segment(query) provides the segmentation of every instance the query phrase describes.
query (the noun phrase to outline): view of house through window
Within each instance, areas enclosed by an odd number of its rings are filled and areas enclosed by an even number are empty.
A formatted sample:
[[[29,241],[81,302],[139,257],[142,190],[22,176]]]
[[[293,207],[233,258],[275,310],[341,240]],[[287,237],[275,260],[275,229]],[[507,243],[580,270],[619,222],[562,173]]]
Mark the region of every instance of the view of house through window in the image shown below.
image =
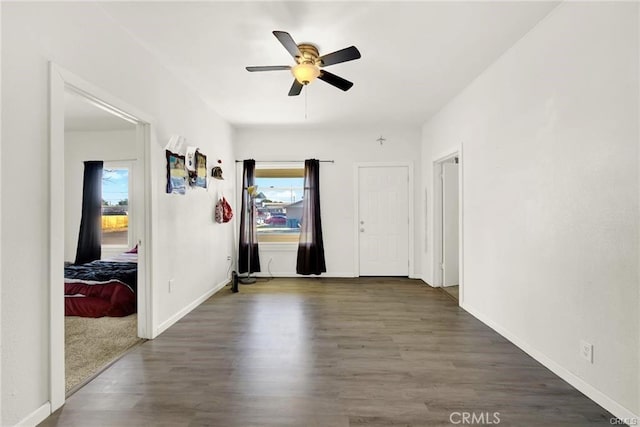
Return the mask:
[[[256,169],[255,183],[258,187],[258,192],[255,198],[256,218],[258,238],[259,242],[297,242],[299,237],[300,223],[302,215],[302,209],[304,184],[303,169]]]
[[[129,181],[130,172],[128,167],[110,167],[105,163],[102,180],[102,246],[129,246],[129,190],[130,186]]]

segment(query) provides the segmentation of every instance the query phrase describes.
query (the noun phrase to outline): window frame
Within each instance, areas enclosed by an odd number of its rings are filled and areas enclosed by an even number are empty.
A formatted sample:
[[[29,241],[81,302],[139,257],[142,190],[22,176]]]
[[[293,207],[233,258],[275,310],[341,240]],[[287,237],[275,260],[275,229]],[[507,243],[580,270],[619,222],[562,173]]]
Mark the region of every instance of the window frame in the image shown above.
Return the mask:
[[[256,165],[254,177],[257,179],[262,178],[303,178],[302,186],[304,192],[304,163],[293,162],[291,163],[264,163]],[[292,233],[294,232],[282,233],[275,232],[269,233],[262,233],[257,229],[258,244],[264,243],[277,245],[282,244],[297,244],[299,241],[300,232]],[[262,191],[258,184],[258,194]]]
[[[134,245],[134,227],[135,229],[134,221],[135,215],[132,201],[134,168],[134,162],[129,160],[125,160],[121,161],[103,161],[103,172],[107,169],[128,169],[128,209],[127,214],[128,218],[127,233],[127,244],[106,244],[102,243],[102,237],[101,240],[101,248],[108,251],[110,250],[131,249]]]

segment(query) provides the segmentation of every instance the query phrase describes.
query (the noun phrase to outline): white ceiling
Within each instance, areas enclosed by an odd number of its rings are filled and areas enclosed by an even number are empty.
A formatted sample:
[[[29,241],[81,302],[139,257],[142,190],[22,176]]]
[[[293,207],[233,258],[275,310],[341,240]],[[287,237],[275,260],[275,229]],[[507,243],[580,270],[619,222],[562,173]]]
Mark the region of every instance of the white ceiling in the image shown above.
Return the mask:
[[[94,105],[85,99],[72,93],[65,92],[65,131],[99,131],[122,130],[128,130],[135,129],[135,125]]]
[[[205,99],[222,116],[236,126],[243,127],[271,125],[406,125],[419,126],[457,94],[555,7],[559,2],[371,2],[236,2],[128,2],[105,2],[100,7],[152,53],[170,70]],[[318,46],[321,55],[352,45],[357,46],[363,57],[359,60],[331,66],[326,69],[355,83],[349,92],[343,92],[321,81],[315,81],[307,87],[308,118],[305,120],[305,92],[296,98],[286,96],[294,78],[288,71],[249,73],[243,67],[250,65],[290,65],[294,61],[272,34],[273,30],[288,31],[297,43],[312,42]]]

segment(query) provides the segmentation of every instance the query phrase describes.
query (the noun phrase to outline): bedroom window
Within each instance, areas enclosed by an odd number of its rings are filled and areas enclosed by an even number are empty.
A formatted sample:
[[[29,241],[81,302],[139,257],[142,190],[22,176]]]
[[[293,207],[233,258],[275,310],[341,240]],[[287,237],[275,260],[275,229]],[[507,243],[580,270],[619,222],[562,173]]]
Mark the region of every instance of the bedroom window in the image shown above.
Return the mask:
[[[302,214],[302,201],[304,186],[304,169],[299,167],[291,168],[261,168],[257,167],[255,173],[255,182],[258,187],[258,193],[255,199],[258,242],[272,242],[297,243],[299,239],[300,227],[300,221]]]
[[[109,163],[105,162],[103,169],[102,186],[102,247],[130,247],[129,227],[130,217],[129,199],[131,186],[130,171],[130,167],[119,164]]]

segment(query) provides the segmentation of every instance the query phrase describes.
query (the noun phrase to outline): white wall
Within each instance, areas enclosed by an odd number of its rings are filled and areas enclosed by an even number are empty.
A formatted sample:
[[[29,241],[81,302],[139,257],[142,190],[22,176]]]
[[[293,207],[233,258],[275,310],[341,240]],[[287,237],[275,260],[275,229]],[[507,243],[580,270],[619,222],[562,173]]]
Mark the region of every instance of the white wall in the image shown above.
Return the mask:
[[[77,131],[65,132],[65,201],[64,205],[65,213],[65,261],[74,262],[77,248],[77,243],[81,217],[84,165],[83,161],[96,160],[110,161],[127,160],[134,160],[134,168],[136,163],[136,129],[130,130],[92,131]]]
[[[463,143],[464,209],[464,307],[532,354],[617,415],[640,413],[638,382],[639,341],[638,250],[639,217],[638,202],[638,4],[628,3],[584,3],[564,2],[423,127],[422,151],[424,187],[432,192],[432,160]],[[595,345],[593,365],[579,357],[579,342],[583,339]],[[433,238],[423,250],[426,279],[433,276]],[[431,222],[427,235],[432,236]]]
[[[419,155],[420,129],[388,129],[382,124],[375,129],[282,129],[278,128],[256,129],[240,129],[236,131],[236,158],[262,160],[302,160],[310,158],[335,161],[335,163],[320,163],[320,182],[321,208],[327,275],[343,277],[353,277],[355,273],[354,257],[356,249],[354,239],[354,202],[355,196],[354,168],[356,163],[377,162],[412,162],[414,167],[414,182],[418,183],[421,175]],[[274,276],[295,275],[297,244],[261,244],[261,269],[263,274],[268,274],[268,261],[272,259],[270,270]],[[414,257],[414,270],[416,277],[420,277],[419,259]],[[381,132],[387,140],[382,146],[376,141]],[[420,221],[416,221],[415,233],[419,233]],[[413,215],[420,217],[417,203]],[[417,185],[414,198],[418,197],[419,185]],[[409,250],[410,256],[414,255],[415,250]]]
[[[2,261],[2,246],[0,243],[0,319],[2,319],[2,295],[3,291],[2,280],[2,271],[1,267]],[[2,187],[2,135],[2,114],[0,114],[0,190]],[[3,352],[1,327],[0,330],[0,390],[3,382],[2,371],[2,356]],[[0,55],[0,99],[2,99],[2,55]],[[2,236],[2,198],[0,198],[0,236]],[[2,420],[2,405],[1,390],[0,393],[0,424]],[[3,7],[0,2],[0,24],[2,21],[2,11]],[[0,31],[0,50],[2,45],[2,31]]]
[[[164,195],[165,175],[164,145],[171,134],[180,134],[203,151],[211,162],[222,158],[224,168],[230,168],[234,158],[230,126],[195,94],[191,92],[94,4],[2,3],[2,175],[1,250],[2,278],[2,416],[1,425],[13,425],[36,411],[39,415],[48,400],[49,303],[48,286],[49,187],[48,162],[48,60],[52,61],[154,118],[152,149],[152,222],[158,234],[151,236],[154,319],[156,330],[166,327],[183,313],[185,308],[226,280],[228,267],[226,259],[232,248],[232,226],[215,224],[212,215],[216,186],[211,191],[190,190],[186,196]],[[225,186],[230,194],[234,191],[233,173],[217,186]],[[169,295],[167,282],[175,277],[176,289]]]

